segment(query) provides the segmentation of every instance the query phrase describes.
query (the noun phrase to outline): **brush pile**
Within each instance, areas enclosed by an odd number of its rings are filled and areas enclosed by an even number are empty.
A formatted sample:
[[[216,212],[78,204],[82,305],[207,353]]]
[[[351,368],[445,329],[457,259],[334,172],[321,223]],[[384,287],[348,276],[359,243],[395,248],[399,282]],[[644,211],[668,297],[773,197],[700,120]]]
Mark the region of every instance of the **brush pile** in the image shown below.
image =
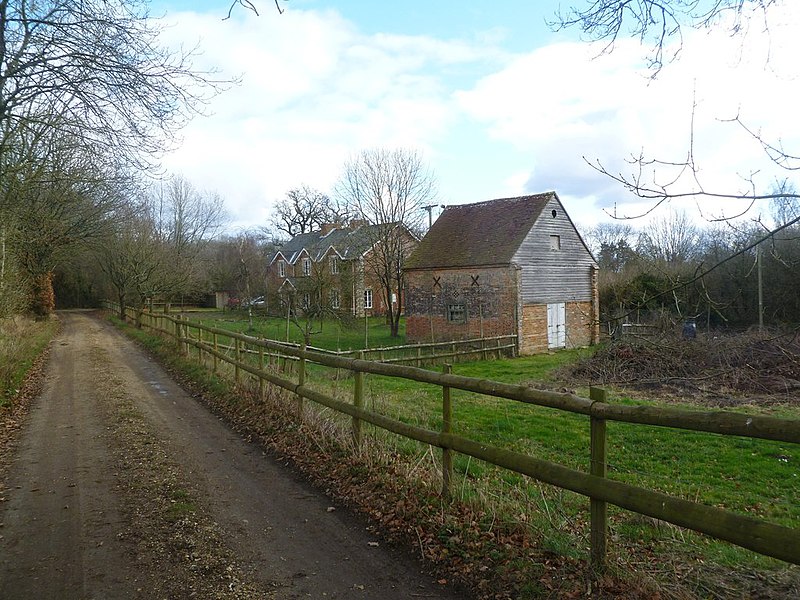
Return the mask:
[[[629,337],[609,342],[590,356],[562,370],[558,377],[597,385],[608,384],[643,390],[671,392],[680,391],[682,396],[702,394],[724,404],[726,398],[733,404],[735,398],[756,395],[763,401],[765,396],[781,402],[789,400],[800,402],[800,335],[794,331],[790,336],[762,333],[746,333],[715,336],[700,335],[694,340],[685,340],[674,337],[645,338]]]

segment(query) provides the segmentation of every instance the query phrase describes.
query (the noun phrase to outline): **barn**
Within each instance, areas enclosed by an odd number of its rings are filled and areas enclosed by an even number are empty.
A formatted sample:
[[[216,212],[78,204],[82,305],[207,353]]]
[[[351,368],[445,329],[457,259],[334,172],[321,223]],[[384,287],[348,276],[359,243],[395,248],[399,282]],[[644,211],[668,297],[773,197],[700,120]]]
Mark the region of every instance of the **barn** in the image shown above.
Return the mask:
[[[599,336],[599,312],[597,288],[597,264],[556,194],[552,192],[447,207],[405,263],[406,337],[412,343],[447,341],[516,334],[519,354],[533,354],[559,348],[580,347],[597,343]]]

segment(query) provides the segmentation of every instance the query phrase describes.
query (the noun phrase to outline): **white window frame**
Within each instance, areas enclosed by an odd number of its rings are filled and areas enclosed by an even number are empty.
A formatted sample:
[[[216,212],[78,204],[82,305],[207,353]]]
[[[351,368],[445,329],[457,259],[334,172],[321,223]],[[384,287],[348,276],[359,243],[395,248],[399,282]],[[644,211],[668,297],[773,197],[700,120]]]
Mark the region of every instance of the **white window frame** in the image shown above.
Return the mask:
[[[329,270],[331,274],[339,274],[339,263],[337,255],[333,255],[329,257]]]
[[[304,311],[308,311],[311,307],[311,294],[307,292],[305,292],[302,296],[302,308]]]
[[[366,288],[363,295],[364,299],[364,309],[373,309],[373,292],[371,288]]]
[[[329,293],[330,305],[331,308],[337,310],[341,307],[341,298],[340,291],[337,288],[331,289]]]
[[[307,277],[311,275],[311,259],[306,257],[302,259],[302,270],[303,276]]]
[[[284,260],[279,260],[278,263],[278,269],[279,277],[284,278],[286,277],[286,264]]]

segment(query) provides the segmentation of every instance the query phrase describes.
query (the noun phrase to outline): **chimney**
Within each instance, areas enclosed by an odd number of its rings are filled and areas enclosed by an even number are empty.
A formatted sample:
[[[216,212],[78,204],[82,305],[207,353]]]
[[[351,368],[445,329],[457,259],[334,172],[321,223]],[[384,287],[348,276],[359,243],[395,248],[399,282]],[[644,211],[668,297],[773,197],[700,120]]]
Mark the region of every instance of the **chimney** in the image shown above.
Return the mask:
[[[331,232],[336,229],[341,228],[341,223],[325,223],[321,225],[320,236],[323,237],[327,236]]]
[[[354,219],[349,222],[349,229],[354,230],[367,225],[367,221],[363,219]]]

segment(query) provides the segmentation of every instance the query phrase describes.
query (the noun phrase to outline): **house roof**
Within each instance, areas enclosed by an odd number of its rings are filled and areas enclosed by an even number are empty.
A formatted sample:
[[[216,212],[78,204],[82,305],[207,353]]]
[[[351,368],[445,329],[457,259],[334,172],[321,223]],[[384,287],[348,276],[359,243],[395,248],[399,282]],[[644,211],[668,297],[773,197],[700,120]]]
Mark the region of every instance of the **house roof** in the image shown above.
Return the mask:
[[[340,258],[347,260],[363,256],[381,237],[381,229],[388,225],[362,225],[354,229],[346,228],[335,228],[324,234],[320,230],[297,235],[283,245],[276,253],[270,262],[281,256],[290,264],[294,264],[305,252],[315,263],[323,258],[332,247]]]
[[[450,206],[445,209],[405,263],[406,269],[446,268],[510,264],[515,253],[549,201],[556,197],[555,191],[540,194],[492,200],[473,204]]]

